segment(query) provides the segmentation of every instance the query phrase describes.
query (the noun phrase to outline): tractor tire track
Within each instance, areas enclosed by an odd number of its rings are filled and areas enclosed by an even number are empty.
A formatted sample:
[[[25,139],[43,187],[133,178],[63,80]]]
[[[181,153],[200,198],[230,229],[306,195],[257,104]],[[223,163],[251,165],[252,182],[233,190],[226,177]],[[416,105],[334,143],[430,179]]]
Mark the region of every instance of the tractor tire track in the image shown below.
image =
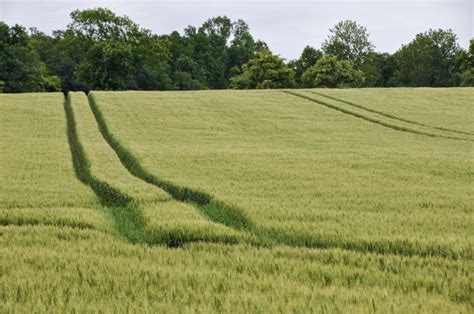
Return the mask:
[[[51,226],[61,228],[68,228],[84,230],[90,230],[99,231],[96,227],[91,224],[80,222],[73,222],[66,220],[60,219],[53,221],[44,221],[37,219],[22,218],[20,219],[6,219],[0,218],[0,226],[2,227],[11,226],[15,226],[19,227],[24,226]]]
[[[103,115],[98,106],[92,91],[88,96],[90,106],[98,124],[100,132],[105,140],[116,153],[124,167],[134,176],[167,192],[176,200],[192,204],[196,207],[213,222],[221,224],[236,230],[247,231],[252,229],[254,225],[243,210],[234,206],[229,205],[217,199],[213,196],[205,192],[190,188],[179,186],[168,181],[160,179],[143,168],[137,158],[118,141],[109,130]]]
[[[105,139],[114,150],[124,166],[130,173],[138,178],[165,190],[177,200],[193,204],[213,221],[247,233],[252,239],[246,243],[258,247],[271,247],[275,245],[282,245],[312,249],[332,249],[336,248],[344,250],[357,252],[412,257],[416,256],[425,257],[437,256],[449,259],[471,258],[471,252],[453,252],[447,247],[434,244],[419,246],[415,243],[408,241],[353,241],[349,239],[331,239],[315,235],[309,238],[277,232],[268,228],[259,227],[252,222],[240,208],[228,205],[205,192],[185,187],[177,186],[170,182],[158,178],[143,168],[137,158],[118,141],[109,130],[92,92],[88,96],[90,105],[99,125],[100,131]],[[296,94],[295,96],[306,98],[305,96]],[[401,130],[396,125],[394,130]],[[340,111],[339,108],[332,108]],[[362,116],[363,120],[367,117]]]
[[[71,98],[69,95],[64,102],[64,106],[67,122],[67,132],[70,149],[72,157],[73,165],[77,178],[83,183],[89,186],[94,192],[103,206],[111,209],[114,218],[119,232],[124,238],[133,243],[144,242],[143,232],[145,225],[145,220],[136,206],[132,201],[132,198],[124,194],[107,183],[99,180],[93,176],[90,169],[90,165],[78,136],[74,114],[71,103]]]
[[[414,134],[426,136],[434,138],[442,138],[454,140],[470,141],[474,141],[470,139],[448,136],[441,135],[419,131],[389,123],[360,114],[320,100],[315,99],[311,97],[294,92],[293,91],[283,90],[284,93],[305,99],[323,106],[366,121],[383,126],[384,127],[395,130]]]
[[[184,236],[179,233],[163,230],[156,230],[150,227],[142,213],[138,201],[126,194],[113,187],[106,182],[98,179],[91,172],[90,163],[81,143],[76,128],[76,124],[70,98],[69,96],[64,104],[67,120],[68,137],[76,175],[81,182],[91,187],[103,206],[109,208],[112,212],[119,234],[132,243],[141,243],[149,245],[165,244],[169,247],[179,247],[186,243],[195,242],[204,242],[230,244],[236,244],[240,243],[244,240],[233,237],[211,238],[199,235],[191,236]],[[248,239],[248,243],[252,243],[252,239]]]
[[[419,126],[430,128],[437,130],[455,133],[465,135],[474,135],[474,133],[460,131],[442,127],[433,126],[425,124],[415,121],[400,117],[380,111],[376,110],[348,101],[339,98],[314,91],[310,91],[310,92],[319,96],[323,97],[349,105],[369,112],[379,114],[386,117]]]

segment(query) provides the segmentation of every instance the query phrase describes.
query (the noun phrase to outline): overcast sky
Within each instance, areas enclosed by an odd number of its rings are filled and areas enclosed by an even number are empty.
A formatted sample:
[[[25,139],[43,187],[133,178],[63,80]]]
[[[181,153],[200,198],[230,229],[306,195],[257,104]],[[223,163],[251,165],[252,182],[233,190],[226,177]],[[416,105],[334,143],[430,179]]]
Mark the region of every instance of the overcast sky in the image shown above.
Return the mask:
[[[69,14],[72,10],[99,7],[107,7],[120,15],[127,15],[142,27],[147,28],[158,34],[169,33],[174,30],[182,31],[187,25],[199,26],[207,18],[219,15],[226,15],[233,20],[241,18],[248,23],[255,38],[265,40],[273,52],[287,59],[292,59],[298,57],[305,45],[310,45],[318,48],[328,35],[328,29],[341,20],[352,19],[368,28],[371,40],[375,45],[377,51],[393,53],[403,44],[411,41],[416,34],[431,28],[452,29],[458,36],[460,45],[467,49],[469,40],[473,38],[474,0],[344,0],[325,1],[315,0],[286,1],[280,0],[206,0],[168,1],[136,0],[93,1],[87,0],[0,0],[0,19],[10,25],[17,23],[29,27],[35,27],[49,34],[56,29],[63,29],[70,21]]]

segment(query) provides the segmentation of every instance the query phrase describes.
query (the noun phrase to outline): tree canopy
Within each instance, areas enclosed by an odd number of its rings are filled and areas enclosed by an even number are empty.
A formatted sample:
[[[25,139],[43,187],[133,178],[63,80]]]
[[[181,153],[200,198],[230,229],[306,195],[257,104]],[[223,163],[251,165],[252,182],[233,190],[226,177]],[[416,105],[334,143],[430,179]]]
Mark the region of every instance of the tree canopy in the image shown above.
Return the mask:
[[[456,74],[457,70],[455,62],[455,58],[460,49],[458,44],[456,35],[450,30],[431,30],[416,35],[415,39],[395,53],[395,57],[397,61],[398,67],[396,74],[396,78],[400,85],[417,87],[420,86],[431,86],[436,87],[457,85],[459,77]]]
[[[257,53],[257,57],[243,65],[243,74],[231,78],[231,87],[235,88],[244,89],[284,88],[293,87],[294,85],[294,73],[284,62],[281,58],[272,54],[270,50],[265,49]]]
[[[311,67],[302,75],[301,80],[304,87],[318,87],[337,88],[360,87],[364,84],[365,77],[362,71],[354,68],[352,61],[346,60],[339,60],[334,56],[329,55],[321,58],[316,64]]]
[[[374,46],[369,39],[369,34],[366,28],[358,24],[354,21],[348,20],[340,22],[329,30],[331,34],[328,38],[322,45],[323,52],[328,55],[336,56],[340,60],[347,60],[352,61],[355,66],[359,68],[366,60],[369,53],[373,51]]]
[[[296,83],[301,85],[301,77],[305,71],[309,69],[311,66],[315,65],[318,60],[324,55],[321,51],[314,48],[310,46],[306,46],[303,50],[301,56],[297,59],[289,62],[289,66],[294,70],[295,74]]]
[[[300,57],[288,62],[273,53],[265,42],[254,38],[247,23],[241,19],[234,21],[225,16],[219,16],[208,19],[199,26],[187,26],[182,33],[174,31],[169,34],[157,35],[146,29],[142,28],[127,16],[119,16],[105,8],[72,11],[71,21],[64,30],[56,30],[50,36],[34,28],[28,30],[19,25],[10,26],[0,21],[0,92],[23,92],[85,90],[184,90],[238,88],[277,88],[322,86],[333,87],[434,86],[474,86],[474,41],[471,40],[469,51],[460,48],[455,34],[450,30],[430,30],[419,34],[409,43],[393,54],[375,52],[366,28],[351,20],[341,21],[329,30],[330,36],[322,43],[321,50],[308,46],[304,47]]]

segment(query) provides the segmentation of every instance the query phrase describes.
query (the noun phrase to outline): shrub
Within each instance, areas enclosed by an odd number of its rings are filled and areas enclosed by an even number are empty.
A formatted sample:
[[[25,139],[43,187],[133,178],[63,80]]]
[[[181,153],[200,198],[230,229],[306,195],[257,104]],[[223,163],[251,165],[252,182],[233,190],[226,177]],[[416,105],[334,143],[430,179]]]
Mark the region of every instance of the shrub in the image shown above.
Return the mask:
[[[294,71],[289,68],[280,57],[273,55],[270,50],[266,49],[259,52],[256,57],[243,66],[243,73],[233,77],[230,80],[232,88],[241,89],[250,89],[255,88],[260,89],[294,87],[294,80],[295,76]]]
[[[339,60],[334,56],[323,56],[315,65],[311,67],[303,74],[301,80],[304,87],[326,87],[333,88],[356,87],[360,87],[364,83],[365,77],[362,71],[354,69],[352,62],[347,60]]]

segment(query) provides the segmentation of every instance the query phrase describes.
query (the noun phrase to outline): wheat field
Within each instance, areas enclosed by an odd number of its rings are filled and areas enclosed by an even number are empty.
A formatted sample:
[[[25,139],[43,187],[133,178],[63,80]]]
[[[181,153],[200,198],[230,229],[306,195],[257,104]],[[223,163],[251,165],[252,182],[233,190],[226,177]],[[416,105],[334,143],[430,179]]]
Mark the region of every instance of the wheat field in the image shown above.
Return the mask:
[[[162,92],[102,92],[58,94],[32,94],[0,95],[0,312],[356,312],[473,312],[473,238],[474,88],[428,89],[383,89]]]

